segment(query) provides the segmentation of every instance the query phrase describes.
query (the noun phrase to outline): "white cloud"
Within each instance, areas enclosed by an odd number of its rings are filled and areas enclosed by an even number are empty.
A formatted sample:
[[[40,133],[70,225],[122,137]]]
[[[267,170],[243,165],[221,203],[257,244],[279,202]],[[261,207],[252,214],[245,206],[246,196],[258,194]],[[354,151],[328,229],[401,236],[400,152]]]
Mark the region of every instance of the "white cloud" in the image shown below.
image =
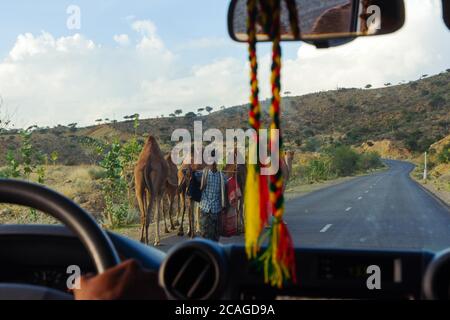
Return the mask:
[[[121,119],[123,115],[137,112],[145,116],[152,116],[171,113],[175,108],[180,107],[186,111],[190,108],[207,105],[238,103],[244,100],[247,95],[245,89],[239,89],[241,96],[229,95],[230,89],[246,81],[241,71],[245,64],[230,58],[207,65],[188,68],[180,65],[180,57],[173,54],[159,37],[153,22],[141,20],[133,22],[132,27],[139,41],[132,47],[130,36],[118,35],[113,37],[117,43],[125,44],[128,39],[129,45],[116,48],[99,45],[78,34],[72,36],[57,38],[45,31],[38,35],[29,34],[19,35],[15,44],[8,55],[0,64],[0,94],[12,105],[17,106],[16,127],[37,124],[41,126],[77,122],[82,125],[92,124],[96,118],[114,118]]]
[[[87,40],[78,33],[71,37],[63,37],[56,39],[50,34],[43,31],[41,35],[36,37],[30,33],[19,35],[15,44],[9,54],[9,58],[13,61],[20,61],[40,55],[45,55],[52,51],[59,52],[67,52],[75,50],[79,52],[95,49],[95,45],[91,40]]]
[[[103,46],[79,34],[58,38],[46,32],[36,35],[28,33],[19,35],[15,44],[0,64],[0,93],[16,110],[16,127],[33,124],[44,125],[64,124],[74,122],[85,125],[98,118],[121,119],[123,115],[137,112],[145,116],[167,115],[178,108],[188,111],[209,105],[216,106],[246,103],[248,99],[248,68],[244,53],[240,59],[230,57],[191,67],[189,61],[185,61],[182,49],[175,55],[158,35],[156,26],[148,19],[130,22],[134,33],[113,36],[117,43],[124,44],[128,41],[128,46],[111,47]],[[439,1],[408,0],[408,19],[404,29],[392,35],[358,39],[347,45],[326,50],[319,50],[303,44],[298,51],[298,58],[283,60],[283,89],[299,94],[342,87],[361,87],[369,83],[375,86],[388,82],[416,79],[423,73],[433,74],[449,68],[450,44],[448,40],[449,32],[443,25]],[[269,82],[270,55],[265,55],[260,60],[261,98],[269,97]],[[221,44],[220,38],[202,38],[191,42],[192,47],[201,47]],[[137,39],[133,46],[131,39]]]
[[[128,46],[130,44],[130,40],[128,35],[126,34],[122,34],[118,35],[114,35],[113,40],[121,46]]]
[[[161,40],[158,36],[156,32],[156,27],[151,21],[147,20],[137,20],[132,25],[133,29],[141,34],[142,38],[140,42],[137,46],[138,49],[143,50],[150,50],[155,49],[159,50],[163,49],[163,44]]]
[[[367,84],[382,86],[385,82],[397,83],[403,80],[417,79],[424,73],[431,74],[438,73],[450,67],[450,49],[449,32],[443,24],[440,1],[406,0],[407,19],[404,27],[399,31],[390,35],[360,38],[344,46],[324,50],[320,50],[308,45],[301,46],[296,59],[284,61],[284,84],[286,89],[298,94],[342,87],[361,87]]]

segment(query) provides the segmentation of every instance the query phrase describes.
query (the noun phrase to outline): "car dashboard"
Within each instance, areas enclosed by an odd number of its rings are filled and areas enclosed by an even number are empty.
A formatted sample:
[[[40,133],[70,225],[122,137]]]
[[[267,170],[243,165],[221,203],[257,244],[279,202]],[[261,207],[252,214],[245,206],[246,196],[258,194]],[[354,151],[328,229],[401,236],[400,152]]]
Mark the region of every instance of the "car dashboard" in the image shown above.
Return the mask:
[[[67,281],[71,275],[75,275],[74,267],[78,268],[81,274],[95,274],[95,268],[86,250],[79,239],[75,236],[65,226],[51,225],[5,225],[0,227],[0,283],[13,283],[38,285],[68,292]],[[138,260],[146,269],[157,270],[165,256],[165,254],[153,248],[139,243],[122,236],[112,233],[108,233],[122,260],[133,258]]]
[[[133,258],[139,260],[144,267],[159,273],[159,284],[165,291],[168,298],[182,300],[223,299],[241,300],[256,299],[290,299],[294,298],[319,299],[325,298],[352,299],[447,299],[450,282],[450,255],[448,251],[436,254],[428,251],[412,250],[353,250],[302,248],[296,248],[297,283],[287,283],[281,288],[275,288],[265,284],[263,272],[258,264],[247,260],[244,247],[239,245],[221,245],[201,239],[196,239],[180,243],[172,248],[166,254],[153,247],[143,245],[137,242],[113,233],[108,233],[122,260]],[[67,280],[73,273],[68,270],[68,266],[78,266],[82,274],[94,273],[95,269],[86,250],[81,243],[69,230],[62,226],[39,226],[22,225],[18,226],[0,226],[0,283],[18,283],[40,285],[67,292]]]

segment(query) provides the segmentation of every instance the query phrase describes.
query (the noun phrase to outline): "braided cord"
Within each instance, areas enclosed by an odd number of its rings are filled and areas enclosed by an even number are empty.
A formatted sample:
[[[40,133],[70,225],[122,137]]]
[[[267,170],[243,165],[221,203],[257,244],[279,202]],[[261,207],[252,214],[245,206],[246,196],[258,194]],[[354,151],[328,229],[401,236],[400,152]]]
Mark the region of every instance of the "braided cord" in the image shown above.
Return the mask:
[[[251,258],[256,258],[260,248],[260,237],[262,230],[268,219],[267,205],[268,201],[268,190],[266,177],[260,175],[260,170],[259,161],[252,163],[249,161],[247,165],[247,173],[244,200],[246,204],[245,225],[246,232],[245,237],[247,255]],[[250,142],[250,154],[258,155],[259,130],[261,127],[261,109],[259,99],[259,92],[257,75],[258,69],[256,50],[256,36],[257,0],[247,0],[248,22],[247,28],[249,47],[250,75],[250,83],[251,89],[249,113],[249,124],[251,128],[255,130],[256,134]]]
[[[247,0],[248,20],[247,26],[248,38],[249,50],[250,72],[250,78],[251,94],[250,99],[249,122],[251,128],[255,129],[258,136],[258,131],[261,126],[261,111],[259,99],[259,91],[257,75],[258,71],[258,67],[256,49],[256,0]]]
[[[272,130],[280,130],[280,109],[281,99],[280,95],[281,87],[281,56],[280,33],[280,2],[277,0],[271,0],[273,9],[272,35],[273,39],[271,77],[271,87],[272,97],[270,111],[271,123],[270,127],[271,131],[271,139],[279,139],[279,150],[271,150],[271,152],[278,152],[278,158],[281,156],[280,151],[282,149],[283,143],[281,133],[278,137],[272,134]],[[275,174],[270,176],[270,198],[272,205],[272,211],[275,218],[282,218],[284,208],[283,183],[283,176],[281,170],[277,170]],[[271,143],[270,147],[275,144]]]
[[[301,31],[300,31],[298,15],[295,0],[285,0],[289,13],[289,19],[291,30],[294,36],[294,39],[300,39]]]

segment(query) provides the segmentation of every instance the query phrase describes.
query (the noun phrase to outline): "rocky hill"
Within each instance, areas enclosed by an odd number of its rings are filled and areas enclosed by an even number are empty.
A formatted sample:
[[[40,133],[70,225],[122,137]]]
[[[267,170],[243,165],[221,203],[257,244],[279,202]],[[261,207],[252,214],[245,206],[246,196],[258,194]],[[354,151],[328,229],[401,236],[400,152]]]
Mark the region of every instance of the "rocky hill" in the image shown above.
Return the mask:
[[[324,144],[338,141],[365,150],[375,150],[388,157],[408,158],[412,154],[424,151],[433,143],[448,135],[450,131],[450,72],[444,72],[440,74],[407,83],[395,85],[386,84],[384,88],[370,89],[362,89],[348,88],[316,93],[300,96],[284,97],[282,124],[285,143],[291,148],[312,152],[317,151]],[[80,128],[61,126],[53,128],[39,128],[34,131],[32,139],[33,146],[48,155],[55,150],[59,155],[58,162],[67,165],[89,164],[97,162],[93,143],[118,139],[123,142],[132,137],[135,131],[134,124],[132,120]],[[191,114],[184,116],[140,120],[137,132],[141,140],[147,134],[152,134],[158,137],[164,149],[168,150],[171,144],[170,137],[174,129],[182,127],[192,131],[194,120],[202,120],[204,129],[215,127],[222,130],[229,128],[247,128],[247,105],[231,107],[202,116]],[[0,165],[4,164],[4,155],[8,149],[17,149],[22,138],[15,130],[0,132]],[[269,101],[263,101],[264,120],[267,125]]]

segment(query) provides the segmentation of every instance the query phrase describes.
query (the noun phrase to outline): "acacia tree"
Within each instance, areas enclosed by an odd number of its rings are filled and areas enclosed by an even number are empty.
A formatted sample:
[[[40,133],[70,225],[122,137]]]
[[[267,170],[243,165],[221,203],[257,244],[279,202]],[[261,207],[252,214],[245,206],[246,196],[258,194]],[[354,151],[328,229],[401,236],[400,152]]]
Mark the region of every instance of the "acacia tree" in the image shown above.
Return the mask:
[[[0,95],[0,132],[7,129],[11,123],[9,115],[8,115],[6,110],[5,110],[3,98]]]

